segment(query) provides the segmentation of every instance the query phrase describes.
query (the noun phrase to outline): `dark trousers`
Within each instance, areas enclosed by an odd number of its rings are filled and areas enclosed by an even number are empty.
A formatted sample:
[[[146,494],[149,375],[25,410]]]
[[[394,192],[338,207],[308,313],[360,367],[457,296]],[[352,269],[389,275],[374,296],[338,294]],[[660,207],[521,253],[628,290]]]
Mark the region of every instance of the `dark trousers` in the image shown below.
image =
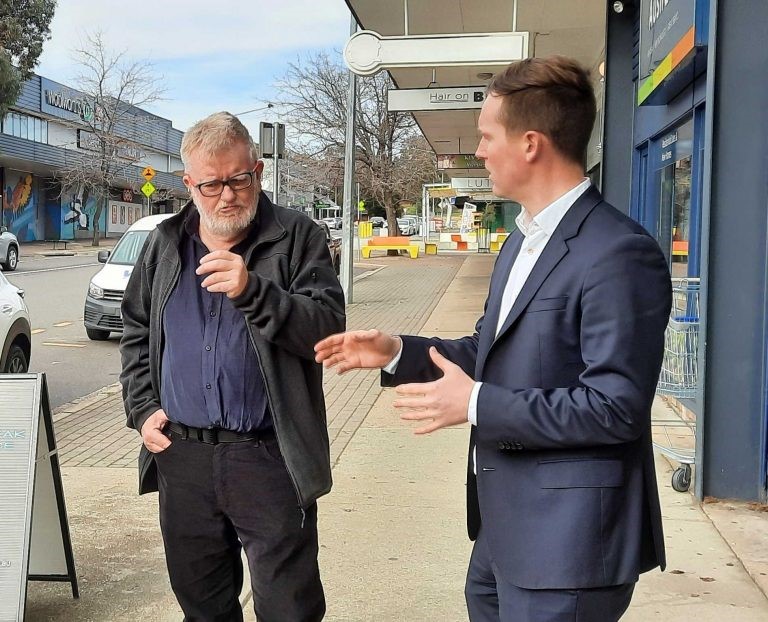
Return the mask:
[[[471,622],[617,622],[628,608],[634,589],[635,583],[599,588],[564,590],[543,589],[539,590],[523,589],[504,581],[492,560],[482,528],[473,549],[468,572],[465,593],[470,618]]]
[[[251,577],[255,612],[260,622],[311,622],[323,620],[325,603],[318,567],[317,512],[316,504],[302,512],[275,439],[209,445],[170,434],[171,445],[156,456],[158,470],[160,521],[171,585],[185,616],[185,622],[220,622],[242,621],[243,617],[238,598],[243,582],[241,547],[246,551]]]

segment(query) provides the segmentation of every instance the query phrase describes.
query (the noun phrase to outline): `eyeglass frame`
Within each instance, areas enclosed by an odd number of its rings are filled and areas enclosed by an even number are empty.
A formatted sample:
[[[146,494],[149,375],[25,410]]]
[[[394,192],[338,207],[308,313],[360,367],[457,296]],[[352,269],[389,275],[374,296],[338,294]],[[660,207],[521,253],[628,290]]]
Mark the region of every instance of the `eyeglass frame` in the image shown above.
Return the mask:
[[[207,198],[211,198],[221,196],[225,187],[229,187],[232,192],[235,193],[249,188],[253,186],[253,182],[256,171],[245,171],[223,180],[219,179],[214,179],[198,183],[193,185],[201,195]],[[249,177],[249,183],[241,188],[235,189],[229,183],[235,178],[242,176],[243,174]],[[206,194],[200,189],[202,187],[217,182],[222,184],[220,192],[213,194]]]

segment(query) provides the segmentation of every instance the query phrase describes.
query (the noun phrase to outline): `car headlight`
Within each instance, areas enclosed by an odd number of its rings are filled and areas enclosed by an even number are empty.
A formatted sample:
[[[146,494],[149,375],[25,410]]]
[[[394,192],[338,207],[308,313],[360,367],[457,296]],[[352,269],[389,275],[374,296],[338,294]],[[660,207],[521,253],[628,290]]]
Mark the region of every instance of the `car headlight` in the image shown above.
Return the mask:
[[[89,285],[89,295],[96,299],[102,299],[104,296],[103,289],[92,282]]]

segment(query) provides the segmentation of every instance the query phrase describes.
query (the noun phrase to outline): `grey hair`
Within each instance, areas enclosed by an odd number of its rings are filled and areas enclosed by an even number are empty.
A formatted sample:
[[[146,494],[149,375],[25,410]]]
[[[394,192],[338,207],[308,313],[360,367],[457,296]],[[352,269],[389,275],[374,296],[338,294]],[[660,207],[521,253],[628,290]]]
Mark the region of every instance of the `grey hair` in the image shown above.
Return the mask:
[[[200,152],[206,155],[213,155],[229,147],[234,143],[240,141],[248,145],[252,156],[255,162],[259,157],[258,149],[254,143],[248,130],[236,116],[226,111],[222,111],[213,114],[197,122],[185,133],[181,143],[181,159],[186,166],[191,155]]]

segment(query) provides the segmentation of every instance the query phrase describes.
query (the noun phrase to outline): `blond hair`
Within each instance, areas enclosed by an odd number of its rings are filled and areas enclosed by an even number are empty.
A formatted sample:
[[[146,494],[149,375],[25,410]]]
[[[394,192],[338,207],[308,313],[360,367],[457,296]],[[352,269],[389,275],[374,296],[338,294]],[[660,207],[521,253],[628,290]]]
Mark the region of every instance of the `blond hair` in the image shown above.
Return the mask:
[[[181,159],[186,166],[191,155],[195,153],[201,153],[205,155],[213,155],[230,147],[233,143],[242,142],[248,145],[255,162],[259,156],[258,150],[252,139],[248,130],[236,116],[226,111],[222,111],[213,114],[197,122],[185,133],[181,143]]]

